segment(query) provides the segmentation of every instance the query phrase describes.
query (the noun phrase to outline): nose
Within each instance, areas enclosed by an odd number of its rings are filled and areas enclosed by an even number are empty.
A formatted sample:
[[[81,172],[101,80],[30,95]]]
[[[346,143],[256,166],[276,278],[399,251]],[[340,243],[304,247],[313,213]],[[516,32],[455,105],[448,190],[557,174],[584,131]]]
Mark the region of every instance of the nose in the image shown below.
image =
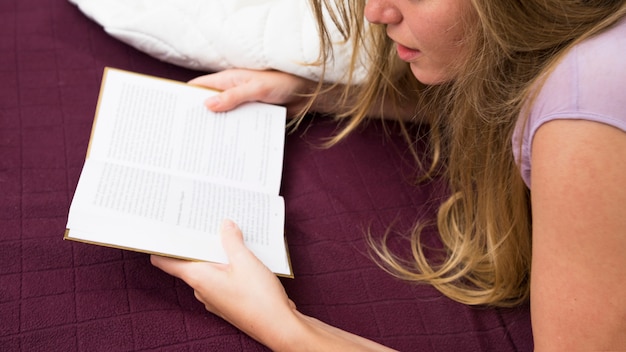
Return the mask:
[[[400,11],[395,4],[393,0],[368,0],[365,7],[365,16],[367,20],[371,23],[378,24],[396,24],[402,21],[402,15]]]

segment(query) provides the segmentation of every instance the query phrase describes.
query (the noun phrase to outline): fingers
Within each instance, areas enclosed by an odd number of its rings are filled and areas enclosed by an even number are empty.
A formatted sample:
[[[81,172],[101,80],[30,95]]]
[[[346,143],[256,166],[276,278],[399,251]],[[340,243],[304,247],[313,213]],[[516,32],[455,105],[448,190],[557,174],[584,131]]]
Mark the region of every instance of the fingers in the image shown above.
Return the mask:
[[[189,81],[190,84],[207,87],[221,92],[209,98],[204,102],[207,108],[216,112],[225,112],[245,103],[255,101],[288,106],[303,106],[309,99],[304,97],[304,92],[312,92],[318,83],[288,73],[271,70],[229,69],[220,72],[199,77]]]
[[[244,238],[241,230],[232,220],[224,220],[221,226],[220,233],[222,245],[225,251],[228,261],[227,270],[232,274],[237,275],[245,272],[246,273],[254,272],[258,273],[263,272],[271,273],[267,266],[261,262],[251,250],[247,248],[244,242]]]
[[[221,91],[229,89],[241,83],[242,75],[243,74],[242,70],[236,69],[228,69],[220,72],[209,74],[197,77],[189,81],[188,80],[188,84],[200,86],[212,89]]]
[[[247,102],[263,100],[264,97],[259,89],[252,84],[248,83],[243,84],[227,89],[218,94],[208,98],[204,103],[207,108],[216,112],[222,112],[231,110],[238,106]]]
[[[236,224],[230,220],[224,220],[221,226],[220,231],[222,244],[230,263],[244,256],[253,256],[244,243],[242,232]],[[228,265],[224,264],[197,262],[190,261],[155,255],[151,255],[150,260],[153,265],[171,275],[184,279],[192,269],[191,266],[201,265],[208,266],[223,270]]]
[[[220,93],[205,100],[205,106],[209,109],[216,112],[222,112],[230,110],[246,102],[258,100],[261,100],[260,92],[250,82],[250,78],[254,71],[238,69],[231,69],[198,77],[187,82],[193,85],[201,86],[220,91]]]
[[[248,256],[252,255],[250,251],[245,246],[242,233],[238,226],[232,221],[227,219],[222,222],[220,232],[222,244],[230,263],[235,263],[243,256]]]
[[[181,278],[182,275],[188,262],[182,260],[166,257],[155,255],[151,255],[150,258],[151,264],[169,274],[177,277]]]

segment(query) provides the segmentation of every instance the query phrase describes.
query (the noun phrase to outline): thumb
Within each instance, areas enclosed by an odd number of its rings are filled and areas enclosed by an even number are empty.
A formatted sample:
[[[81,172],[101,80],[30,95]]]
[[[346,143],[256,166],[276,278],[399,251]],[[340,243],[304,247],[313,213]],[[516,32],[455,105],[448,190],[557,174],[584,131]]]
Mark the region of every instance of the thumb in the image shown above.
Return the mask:
[[[259,90],[258,85],[245,82],[241,84],[224,90],[217,94],[206,99],[204,103],[207,108],[215,112],[224,112],[229,111],[245,103],[255,101],[261,101],[265,97],[264,92]]]
[[[226,253],[228,259],[231,264],[240,256],[250,252],[245,246],[242,233],[238,226],[231,220],[226,219],[221,223],[220,233],[222,245]]]

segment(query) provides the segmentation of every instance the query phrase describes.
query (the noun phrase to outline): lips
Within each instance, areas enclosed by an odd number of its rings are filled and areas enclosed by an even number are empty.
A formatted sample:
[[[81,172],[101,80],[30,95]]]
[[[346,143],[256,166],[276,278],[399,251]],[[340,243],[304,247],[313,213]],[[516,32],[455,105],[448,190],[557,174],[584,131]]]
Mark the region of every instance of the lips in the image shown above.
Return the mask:
[[[421,54],[421,51],[414,49],[412,49],[396,43],[396,47],[399,58],[404,61],[408,62],[413,61],[418,58]]]

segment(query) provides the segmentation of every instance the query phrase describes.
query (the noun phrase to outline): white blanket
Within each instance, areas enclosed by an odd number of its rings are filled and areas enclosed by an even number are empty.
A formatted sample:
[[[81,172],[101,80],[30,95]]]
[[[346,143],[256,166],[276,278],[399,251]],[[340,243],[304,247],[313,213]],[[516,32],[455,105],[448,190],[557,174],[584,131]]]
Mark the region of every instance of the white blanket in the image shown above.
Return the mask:
[[[234,67],[256,69],[276,69],[315,80],[320,77],[322,67],[305,64],[316,61],[319,53],[319,42],[316,24],[307,0],[68,0],[76,5],[84,14],[104,27],[105,31],[114,37],[160,60],[193,69],[205,71],[217,71]],[[333,61],[327,64],[325,80],[330,81],[345,81],[351,51],[350,44],[341,42],[337,29],[332,27],[331,32],[335,40]],[[358,82],[365,74],[363,64],[353,79]]]

